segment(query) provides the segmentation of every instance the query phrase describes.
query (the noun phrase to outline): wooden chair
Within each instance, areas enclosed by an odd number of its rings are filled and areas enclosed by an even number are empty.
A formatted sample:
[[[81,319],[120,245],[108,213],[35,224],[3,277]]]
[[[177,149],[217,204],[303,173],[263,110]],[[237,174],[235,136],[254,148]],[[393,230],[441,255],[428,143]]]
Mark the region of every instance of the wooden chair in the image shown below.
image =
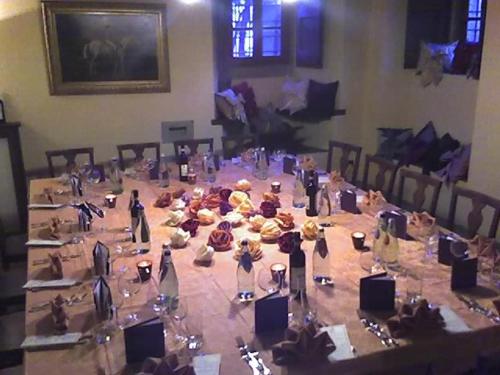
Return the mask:
[[[191,139],[174,141],[174,145],[175,155],[177,159],[181,153],[181,148],[185,147],[189,148],[188,156],[195,155],[198,151],[198,147],[201,145],[208,145],[209,151],[213,153],[214,149],[214,142],[213,138],[204,138],[200,139]]]
[[[55,170],[53,162],[53,158],[63,157],[66,161],[66,169],[69,170],[75,166],[76,166],[76,157],[79,155],[88,155],[89,163],[94,166],[94,150],[91,146],[86,148],[78,148],[58,150],[52,150],[46,151],[46,155],[49,169],[50,176],[55,178]]]
[[[387,200],[391,200],[393,190],[398,166],[389,160],[376,156],[366,155],[365,160],[365,164],[364,175],[362,185],[363,189],[367,190],[370,189],[382,192]],[[378,167],[378,171],[375,177],[375,182],[373,186],[368,183],[369,174],[369,170],[372,163]],[[387,180],[387,175],[389,176]]]
[[[500,200],[496,199],[485,194],[461,187],[455,185],[452,190],[452,196],[450,204],[448,220],[448,228],[451,230],[455,230],[455,220],[458,198],[460,197],[471,200],[472,208],[467,217],[466,230],[465,234],[471,238],[475,236],[483,223],[483,217],[482,213],[484,208],[488,206],[493,209],[493,217],[488,232],[488,237],[495,238],[498,229],[500,218]]]
[[[151,149],[155,151],[156,160],[160,160],[160,142],[149,142],[145,143],[127,144],[117,145],[117,148],[119,156],[119,161],[120,167],[123,171],[125,169],[126,161],[124,157],[124,152],[128,151],[132,151],[134,154],[134,161],[140,161],[144,159],[144,153],[146,149]]]
[[[422,211],[425,203],[426,193],[427,188],[432,188],[432,196],[430,205],[426,211],[434,217],[436,210],[439,196],[442,185],[442,182],[430,176],[406,169],[401,169],[399,173],[400,175],[398,195],[397,198],[397,202],[400,207],[403,207],[403,197],[405,181],[408,179],[414,180],[417,185],[412,197],[412,201],[410,204],[410,209],[417,211]]]
[[[340,159],[340,173],[342,177],[352,184],[356,184],[357,177],[359,168],[362,147],[346,143],[330,140],[329,143],[327,165],[327,172],[332,172],[333,157],[334,149],[340,149],[342,153]],[[348,176],[348,170],[352,165],[352,171],[350,174],[350,179]],[[351,154],[354,154],[354,159],[351,159]]]
[[[258,137],[255,135],[242,135],[240,136],[225,136],[221,137],[223,156],[223,158],[227,160],[240,155],[244,151],[249,148],[257,147],[258,143]]]

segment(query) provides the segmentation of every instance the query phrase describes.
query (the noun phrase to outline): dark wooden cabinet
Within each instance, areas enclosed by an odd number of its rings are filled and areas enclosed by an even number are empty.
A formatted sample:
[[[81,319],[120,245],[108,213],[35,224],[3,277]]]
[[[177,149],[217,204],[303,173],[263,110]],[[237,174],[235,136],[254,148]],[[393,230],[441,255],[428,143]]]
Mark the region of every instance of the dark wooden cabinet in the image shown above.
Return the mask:
[[[23,158],[19,133],[20,123],[5,123],[0,125],[0,180],[2,181],[0,185],[0,217],[7,233],[25,232],[27,228],[27,188]]]

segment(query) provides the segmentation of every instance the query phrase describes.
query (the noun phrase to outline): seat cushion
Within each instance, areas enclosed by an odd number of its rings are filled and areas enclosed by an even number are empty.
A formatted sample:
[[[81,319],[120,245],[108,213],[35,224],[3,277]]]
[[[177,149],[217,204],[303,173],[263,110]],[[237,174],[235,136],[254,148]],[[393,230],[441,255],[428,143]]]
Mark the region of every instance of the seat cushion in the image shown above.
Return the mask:
[[[437,136],[435,128],[432,122],[428,122],[420,131],[410,142],[408,148],[406,156],[402,160],[402,164],[406,165],[413,164],[419,164],[428,152],[434,145],[437,141]]]

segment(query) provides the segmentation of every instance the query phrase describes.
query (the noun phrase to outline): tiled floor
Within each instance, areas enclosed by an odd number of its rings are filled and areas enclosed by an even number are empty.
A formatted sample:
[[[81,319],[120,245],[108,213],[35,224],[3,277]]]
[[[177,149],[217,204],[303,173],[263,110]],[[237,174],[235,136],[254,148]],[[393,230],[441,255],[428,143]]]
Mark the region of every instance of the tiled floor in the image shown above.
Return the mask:
[[[18,349],[24,338],[24,323],[25,319],[24,304],[23,303],[13,306],[2,306],[0,317],[0,357],[3,352]],[[21,286],[26,282],[26,261],[11,263],[7,272],[0,267],[0,300],[4,301],[9,300],[21,300],[17,297],[24,296],[24,291]],[[10,255],[21,255],[26,252],[24,244],[26,241],[26,236],[12,236],[7,239],[7,253]],[[14,375],[23,373],[22,365],[9,368],[0,369],[0,375]]]

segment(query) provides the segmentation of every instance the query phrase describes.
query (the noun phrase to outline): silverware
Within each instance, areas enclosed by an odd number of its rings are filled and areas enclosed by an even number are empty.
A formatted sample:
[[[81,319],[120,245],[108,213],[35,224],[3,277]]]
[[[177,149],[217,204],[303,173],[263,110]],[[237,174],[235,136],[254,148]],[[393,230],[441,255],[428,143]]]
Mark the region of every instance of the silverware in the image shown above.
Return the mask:
[[[486,317],[491,321],[496,324],[500,324],[500,316],[489,309],[485,307],[476,301],[475,299],[471,298],[461,295],[457,295],[457,298],[463,302],[469,309],[469,310],[480,314]]]
[[[391,336],[385,332],[385,330],[381,327],[374,321],[366,318],[360,318],[361,323],[364,325],[366,330],[371,333],[378,337],[382,344],[387,347],[399,347],[399,342]]]
[[[237,346],[240,352],[242,360],[246,362],[252,370],[254,375],[273,375],[269,368],[265,365],[263,361],[260,357],[258,352],[254,350],[249,349],[248,345],[244,341],[241,336],[236,337]]]

